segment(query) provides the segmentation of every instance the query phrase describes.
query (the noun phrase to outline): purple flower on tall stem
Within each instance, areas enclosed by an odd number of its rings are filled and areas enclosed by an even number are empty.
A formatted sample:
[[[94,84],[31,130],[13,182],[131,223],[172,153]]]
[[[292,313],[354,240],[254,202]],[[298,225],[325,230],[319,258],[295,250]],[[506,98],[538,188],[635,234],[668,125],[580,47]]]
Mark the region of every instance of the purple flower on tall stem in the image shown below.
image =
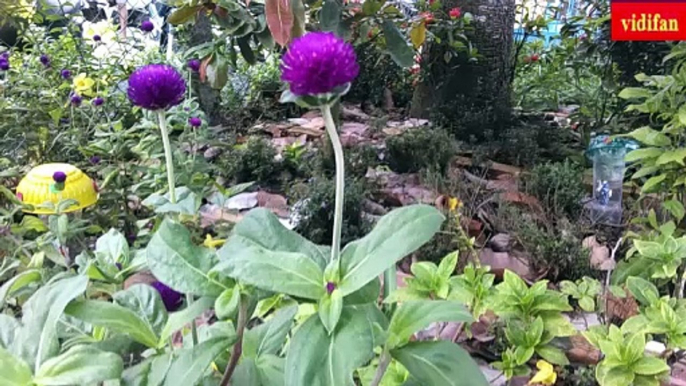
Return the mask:
[[[104,103],[104,99],[101,97],[96,97],[96,98],[92,100],[92,105],[96,107],[102,106]]]
[[[168,311],[174,311],[178,309],[182,303],[182,294],[172,289],[159,281],[156,281],[151,284],[153,288],[155,288],[160,295],[165,306]]]
[[[82,97],[80,95],[76,94],[72,95],[72,96],[70,101],[72,105],[77,107],[81,105],[82,101]]]
[[[70,70],[66,69],[62,69],[64,70],[61,70],[60,74],[63,79],[70,79],[72,74]]]
[[[347,84],[356,78],[359,72],[359,67],[353,47],[330,32],[312,32],[294,40],[288,48],[287,52],[284,56],[281,67],[282,74],[281,79],[289,84],[292,93],[298,96],[323,94],[331,92],[337,87]]]
[[[190,69],[195,72],[199,72],[201,64],[199,60],[197,59],[191,59],[193,60],[189,60],[187,64]]]
[[[42,54],[39,59],[42,64],[46,67],[49,67],[50,65],[50,59],[46,54]]]
[[[145,32],[152,32],[154,29],[154,25],[150,20],[146,20],[141,23],[140,29]]]
[[[202,125],[202,121],[200,118],[196,117],[190,117],[188,121],[190,126],[195,127],[199,127]]]
[[[185,82],[182,76],[174,67],[163,64],[150,64],[142,67],[133,72],[129,78],[128,85],[128,97],[134,105],[150,110],[162,110],[177,105],[183,101],[186,90]]]

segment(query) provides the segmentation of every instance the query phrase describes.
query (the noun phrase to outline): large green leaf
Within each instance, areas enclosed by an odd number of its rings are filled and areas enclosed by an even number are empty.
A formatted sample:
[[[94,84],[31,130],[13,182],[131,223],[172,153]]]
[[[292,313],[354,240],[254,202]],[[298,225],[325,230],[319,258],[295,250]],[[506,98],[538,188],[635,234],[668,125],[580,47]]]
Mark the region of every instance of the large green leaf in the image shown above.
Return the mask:
[[[320,18],[320,26],[323,31],[333,32],[337,32],[341,17],[341,7],[338,0],[324,0],[320,13],[319,20]]]
[[[194,347],[181,350],[179,355],[173,362],[166,376],[164,386],[184,386],[195,385],[202,376],[204,372],[210,365],[214,359],[229,348],[233,344],[233,340],[229,340],[224,337],[220,337],[210,339],[201,343]]]
[[[663,153],[663,149],[655,147],[651,147],[647,148],[643,148],[634,150],[628,153],[625,158],[625,162],[631,162],[635,161],[640,160],[650,159],[659,157]]]
[[[124,307],[129,309],[135,313],[148,324],[158,336],[167,322],[168,315],[163,302],[159,294],[155,289],[148,285],[141,284],[137,284],[118,292],[113,295],[114,302]]]
[[[388,52],[395,63],[404,68],[411,67],[414,63],[414,51],[412,47],[394,23],[388,19],[384,19],[382,26]]]
[[[10,316],[6,314],[0,314],[0,348],[10,349],[14,341],[15,337],[21,326],[19,322],[15,318]]]
[[[246,386],[267,386],[284,385],[284,359],[273,355],[267,354],[256,359],[252,358],[242,358],[232,378],[232,382],[237,385]]]
[[[674,162],[680,165],[684,166],[684,158],[686,158],[686,148],[682,148],[680,149],[663,151],[660,155],[655,162],[655,165],[662,165]]]
[[[96,326],[102,326],[116,332],[128,335],[133,339],[149,347],[153,348],[157,346],[158,338],[151,325],[133,311],[119,305],[103,301],[85,300],[71,303],[66,309],[65,313],[76,318]]]
[[[385,323],[384,317],[375,305],[365,306],[348,306],[344,308],[335,331],[329,334],[317,314],[313,315],[300,326],[290,342],[286,360],[286,385],[331,386],[354,386],[353,371],[362,366],[374,356],[373,349],[383,342],[376,340],[375,325],[383,328]]]
[[[13,292],[15,292],[24,287],[30,284],[42,279],[42,273],[38,270],[28,270],[18,274],[5,282],[0,288],[0,309],[4,308],[4,303],[8,296],[11,296]]]
[[[147,246],[146,251],[148,265],[155,277],[170,287],[180,292],[206,296],[219,296],[227,287],[215,278],[207,274],[216,262],[214,251],[194,245],[189,232],[182,224],[166,218]]]
[[[671,141],[668,136],[662,133],[647,126],[644,126],[633,131],[627,135],[646,145],[660,147],[669,146],[671,145]]]
[[[260,325],[249,330],[245,331],[243,339],[243,356],[246,358],[257,358],[264,355],[271,354],[277,354],[279,350],[284,344],[297,310],[296,305],[278,310],[271,319]]]
[[[95,252],[96,256],[112,264],[117,262],[128,261],[129,257],[129,247],[125,236],[115,229],[110,229],[108,232],[97,239]]]
[[[50,359],[43,364],[38,371],[34,380],[36,384],[49,386],[52,385],[58,386],[63,385],[83,385],[97,383],[109,380],[120,379],[123,369],[123,362],[119,355],[112,353],[104,352],[90,346],[83,345],[77,346],[58,356]]]
[[[439,322],[472,322],[473,318],[470,312],[459,302],[438,300],[422,300],[402,303],[391,319],[388,331],[389,335],[387,343],[388,348],[392,349],[408,342],[411,336],[416,332],[427,327],[432,323]]]
[[[167,339],[176,331],[180,330],[187,324],[194,320],[204,312],[212,307],[215,303],[215,299],[211,297],[204,297],[197,300],[182,310],[169,315],[167,322],[160,335],[159,345],[163,345],[167,343]]]
[[[459,386],[488,386],[488,382],[470,355],[456,344],[446,341],[427,341],[423,342],[412,342],[400,348],[391,351],[392,356],[408,369],[411,375],[423,385]]]
[[[659,292],[656,286],[652,283],[644,279],[639,277],[632,276],[627,278],[626,283],[627,287],[633,296],[637,299],[640,304],[645,306],[653,304],[659,300]]]
[[[299,234],[286,228],[271,211],[263,208],[257,208],[249,212],[234,228],[232,232],[232,237],[237,236],[244,240],[246,243],[250,243],[268,250],[282,252],[290,252],[302,254],[309,256],[323,271],[327,265],[329,258],[328,250],[311,242]],[[223,260],[231,259],[230,248],[226,246],[218,251],[219,258]]]
[[[324,286],[323,271],[312,259],[301,253],[286,252],[275,250],[269,250],[238,234],[233,234],[220,252],[225,258],[216,266],[214,270],[245,283],[266,290],[314,300],[320,298],[325,292]]]
[[[20,359],[15,357],[8,351],[1,347],[0,348],[0,375],[3,379],[0,382],[3,386],[30,386],[32,383],[32,374],[28,365]]]
[[[22,327],[17,333],[15,341],[12,346],[12,352],[23,359],[31,367],[37,370],[43,362],[59,353],[59,345],[56,325],[66,306],[75,298],[85,292],[88,282],[88,278],[84,276],[76,276],[50,282],[34,293],[28,301],[23,305]]]
[[[198,5],[196,6],[184,6],[177,9],[173,12],[169,16],[167,20],[171,25],[176,25],[183,24],[195,19],[196,14],[202,9],[202,6]]]
[[[435,208],[427,205],[413,205],[394,210],[382,217],[372,231],[364,238],[348,244],[341,253],[341,278],[339,289],[344,296],[358,290],[378,276],[401,259],[414,251],[430,240],[439,229],[445,217]]]

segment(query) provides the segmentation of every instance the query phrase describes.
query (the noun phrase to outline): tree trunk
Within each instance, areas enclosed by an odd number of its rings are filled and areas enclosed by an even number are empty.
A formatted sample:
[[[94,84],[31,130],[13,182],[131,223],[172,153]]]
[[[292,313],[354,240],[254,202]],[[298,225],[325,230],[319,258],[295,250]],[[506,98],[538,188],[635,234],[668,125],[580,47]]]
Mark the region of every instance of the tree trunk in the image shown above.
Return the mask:
[[[220,106],[221,100],[220,95],[220,91],[212,88],[209,84],[199,82],[196,76],[194,78],[194,94],[197,98],[200,106],[207,116],[210,125],[214,125],[218,124],[221,117],[220,112]],[[190,32],[189,47],[195,47],[213,40],[211,19],[203,12],[199,12],[196,21]]]
[[[410,114],[415,117],[436,119],[438,124],[452,128],[453,133],[461,135],[472,136],[482,140],[496,137],[510,118],[511,108],[510,94],[511,88],[511,61],[515,12],[515,0],[447,0],[443,2],[446,12],[455,7],[460,7],[463,15],[468,12],[473,15],[471,23],[473,30],[467,32],[467,36],[478,51],[477,62],[469,61],[466,54],[462,53],[457,57],[453,57],[447,64],[444,58],[446,50],[445,44],[432,44],[426,48],[422,64],[427,66],[427,74],[415,90]]]

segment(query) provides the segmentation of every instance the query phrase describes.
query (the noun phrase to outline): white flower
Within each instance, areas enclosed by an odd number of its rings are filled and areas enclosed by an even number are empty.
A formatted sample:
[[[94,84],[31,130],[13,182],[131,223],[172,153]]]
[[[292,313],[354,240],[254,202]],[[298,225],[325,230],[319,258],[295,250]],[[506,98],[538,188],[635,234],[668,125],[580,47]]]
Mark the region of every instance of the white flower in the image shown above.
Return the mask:
[[[83,23],[83,33],[82,35],[83,39],[89,42],[94,42],[93,38],[97,35],[101,37],[101,42],[106,44],[116,41],[117,35],[115,27],[107,21],[103,20],[95,23],[89,22],[87,21]]]

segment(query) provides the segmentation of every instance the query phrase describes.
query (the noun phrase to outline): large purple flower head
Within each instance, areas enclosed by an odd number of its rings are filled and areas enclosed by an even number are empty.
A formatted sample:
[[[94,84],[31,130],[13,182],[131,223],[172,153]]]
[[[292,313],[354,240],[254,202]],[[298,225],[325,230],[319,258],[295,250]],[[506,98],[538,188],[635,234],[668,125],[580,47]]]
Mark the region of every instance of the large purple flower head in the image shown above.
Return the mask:
[[[0,71],[7,71],[10,69],[10,65],[8,60],[3,58],[0,58]]]
[[[187,64],[190,69],[195,72],[199,72],[201,64],[199,60],[197,59],[190,59]]]
[[[162,299],[166,309],[169,311],[174,311],[179,308],[182,303],[182,294],[172,289],[161,282],[156,281],[151,284],[153,288],[155,288],[160,295]]]
[[[186,90],[185,82],[182,76],[174,67],[163,64],[150,64],[142,67],[133,72],[129,78],[127,95],[133,104],[149,110],[156,110],[165,109],[177,105],[183,101]]]
[[[359,72],[359,67],[353,47],[330,32],[313,32],[305,35],[293,41],[283,59],[281,67],[282,73],[281,79],[290,84],[290,91],[297,96],[323,94],[331,92],[337,87],[345,85],[355,79]]]

